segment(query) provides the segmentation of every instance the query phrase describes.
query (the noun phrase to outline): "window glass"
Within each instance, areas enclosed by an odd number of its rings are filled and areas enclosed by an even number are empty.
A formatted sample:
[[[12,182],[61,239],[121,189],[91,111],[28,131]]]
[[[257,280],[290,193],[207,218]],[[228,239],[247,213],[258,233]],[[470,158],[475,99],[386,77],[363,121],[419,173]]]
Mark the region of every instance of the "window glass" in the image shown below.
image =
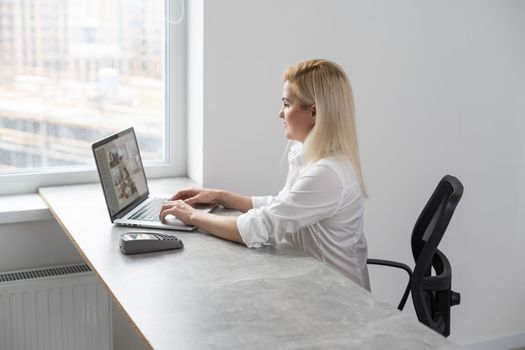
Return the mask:
[[[0,0],[0,174],[40,168],[86,165],[94,165],[91,143],[133,125],[135,129],[144,162],[164,161],[166,153],[164,135],[166,121],[164,101],[166,86],[164,76],[164,62],[166,42],[163,0]]]

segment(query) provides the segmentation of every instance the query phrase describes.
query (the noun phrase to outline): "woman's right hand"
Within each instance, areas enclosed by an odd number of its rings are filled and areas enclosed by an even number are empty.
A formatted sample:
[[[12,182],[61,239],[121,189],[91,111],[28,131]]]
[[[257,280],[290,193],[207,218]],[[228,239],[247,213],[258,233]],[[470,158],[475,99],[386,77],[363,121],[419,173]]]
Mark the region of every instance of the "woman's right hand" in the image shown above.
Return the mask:
[[[171,200],[182,200],[188,204],[192,206],[196,204],[215,204],[219,202],[220,192],[219,190],[203,188],[188,188],[190,189],[181,190],[171,197]]]

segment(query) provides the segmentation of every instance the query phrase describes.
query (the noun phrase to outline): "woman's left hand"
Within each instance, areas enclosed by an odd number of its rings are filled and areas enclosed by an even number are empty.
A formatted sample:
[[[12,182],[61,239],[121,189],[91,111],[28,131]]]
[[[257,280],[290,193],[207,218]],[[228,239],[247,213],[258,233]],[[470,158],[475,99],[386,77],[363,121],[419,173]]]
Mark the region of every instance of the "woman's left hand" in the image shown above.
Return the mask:
[[[169,214],[173,215],[185,224],[188,225],[193,225],[192,218],[193,220],[193,214],[197,212],[194,208],[187,204],[182,200],[177,200],[175,201],[168,201],[163,204],[161,208],[160,214],[160,218],[163,223],[165,218]]]

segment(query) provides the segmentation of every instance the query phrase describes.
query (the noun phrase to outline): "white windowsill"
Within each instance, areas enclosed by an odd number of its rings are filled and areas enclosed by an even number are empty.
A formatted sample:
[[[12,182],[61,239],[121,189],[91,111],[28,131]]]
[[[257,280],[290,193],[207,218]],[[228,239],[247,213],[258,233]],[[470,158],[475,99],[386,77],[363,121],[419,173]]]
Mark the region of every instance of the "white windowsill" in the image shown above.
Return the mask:
[[[47,205],[38,194],[34,193],[30,194],[26,194],[5,196],[0,196],[0,224],[46,220],[52,219],[53,217]]]
[[[50,220],[54,218],[45,202],[38,193],[27,193],[29,194],[7,195],[0,195],[0,225],[4,224],[45,220]],[[161,191],[166,188],[166,182],[175,189],[199,186],[202,185],[186,177],[166,177],[162,178],[155,178],[147,182],[151,194],[168,195]]]

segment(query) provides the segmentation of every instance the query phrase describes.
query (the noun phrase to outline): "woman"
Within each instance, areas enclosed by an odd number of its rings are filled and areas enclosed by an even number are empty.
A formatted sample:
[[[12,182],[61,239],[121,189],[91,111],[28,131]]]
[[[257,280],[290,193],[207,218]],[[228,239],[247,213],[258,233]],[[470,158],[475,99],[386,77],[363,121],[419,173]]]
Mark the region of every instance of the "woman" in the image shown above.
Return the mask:
[[[170,202],[164,204],[160,215],[162,220],[170,213],[186,224],[194,225],[218,237],[241,243],[253,248],[286,240],[305,252],[339,271],[364,288],[370,290],[367,266],[367,246],[363,231],[363,198],[366,193],[361,173],[354,117],[354,107],[352,91],[346,74],[338,65],[326,60],[310,60],[291,67],[285,71],[282,97],[283,105],[279,114],[284,123],[286,137],[293,142],[289,154],[289,171],[285,186],[277,196],[249,197],[225,191],[212,189],[188,189],[176,193]],[[236,218],[198,212],[190,206],[197,203],[218,203],[224,207],[240,210],[243,214]]]

